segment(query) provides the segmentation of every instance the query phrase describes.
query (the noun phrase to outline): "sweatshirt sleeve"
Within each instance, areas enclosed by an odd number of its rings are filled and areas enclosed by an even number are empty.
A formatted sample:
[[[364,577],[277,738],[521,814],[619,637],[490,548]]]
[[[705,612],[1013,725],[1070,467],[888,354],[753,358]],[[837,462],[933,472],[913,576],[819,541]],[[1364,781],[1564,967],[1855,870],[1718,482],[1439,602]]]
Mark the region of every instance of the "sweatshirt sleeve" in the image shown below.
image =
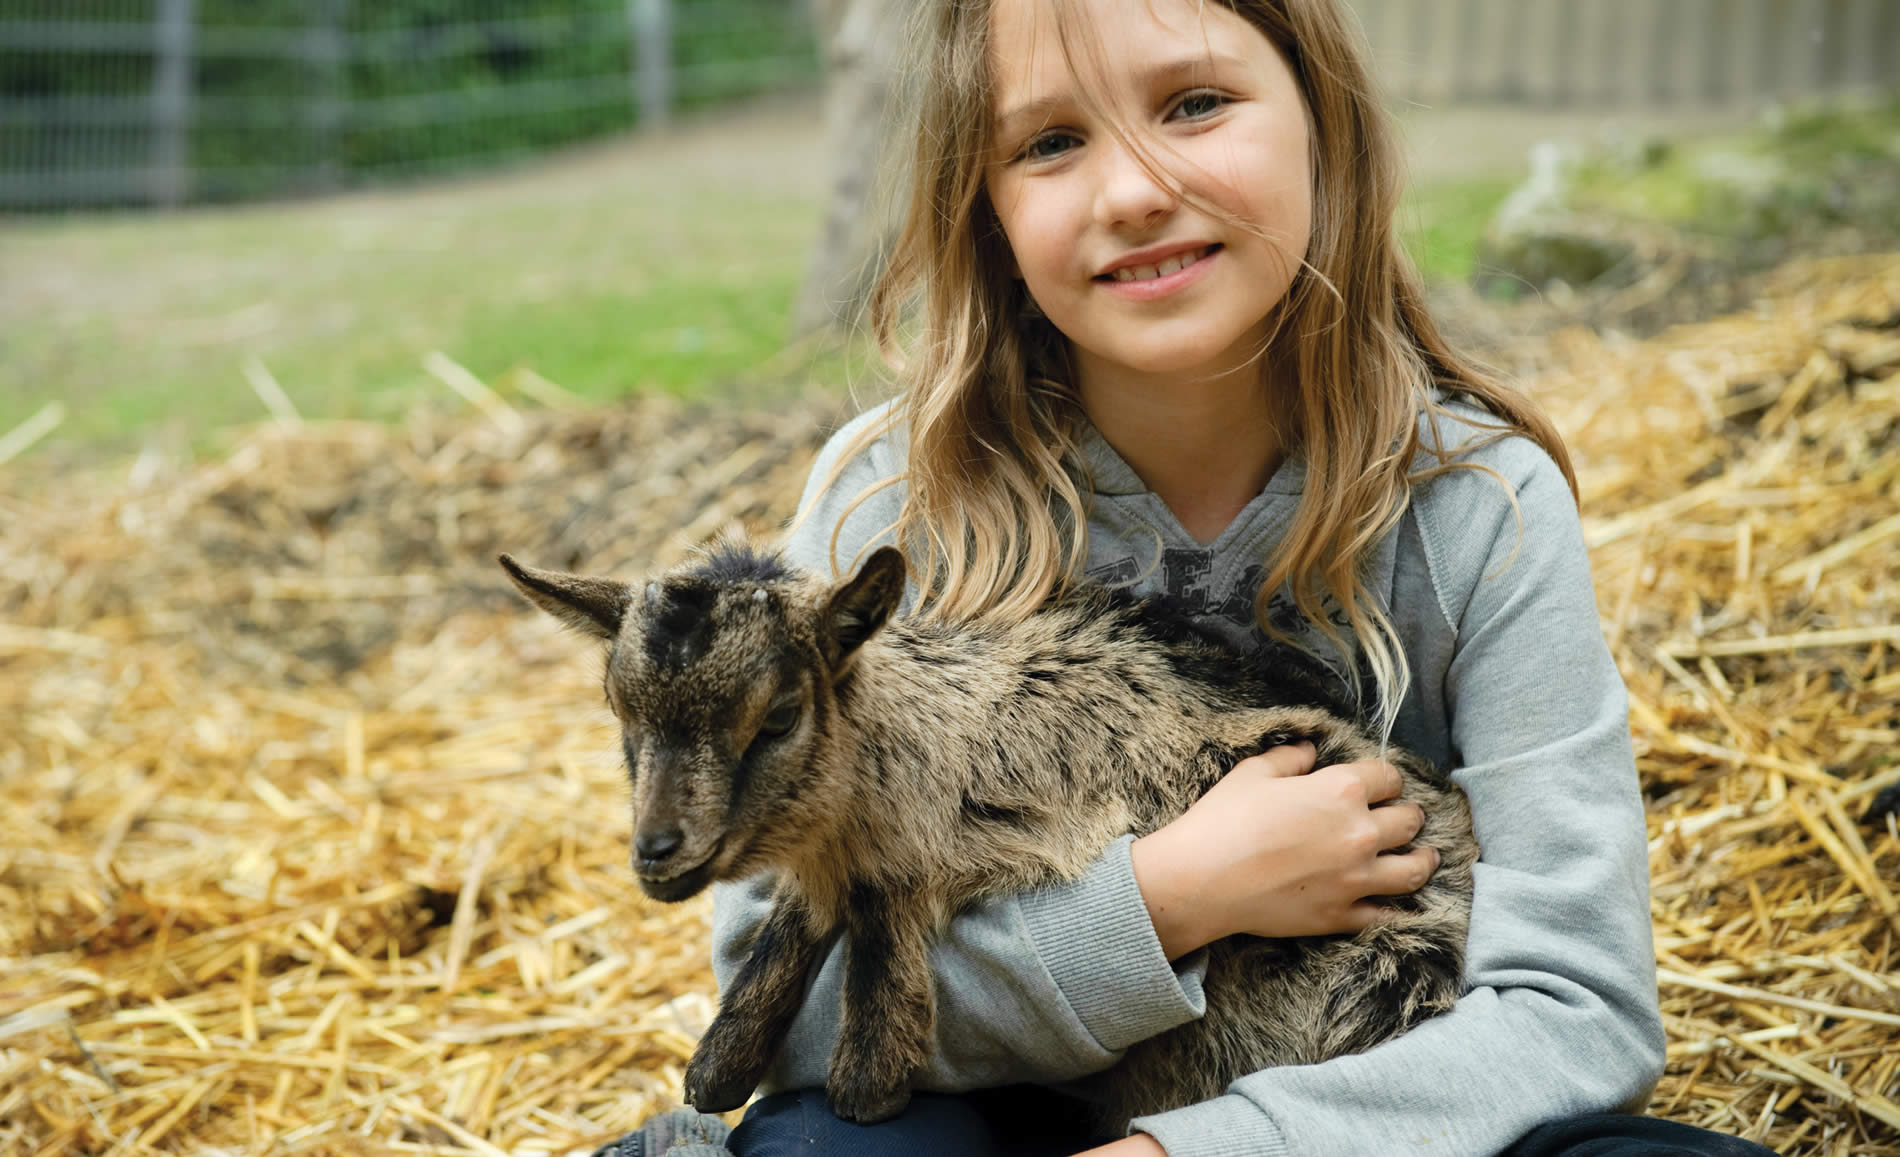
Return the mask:
[[[1074,883],[983,904],[958,916],[932,951],[937,1027],[931,1061],[914,1083],[921,1089],[952,1093],[1027,1081],[1062,1082],[1107,1068],[1132,1044],[1200,1015],[1203,1009],[1197,955],[1176,971],[1161,948],[1132,872],[1129,838],[1122,838]],[[869,488],[902,472],[902,433],[886,434],[842,466],[831,486],[824,487],[848,446],[882,411],[873,409],[838,432],[819,455],[784,550],[789,561],[822,574],[830,573],[835,528],[837,567],[847,573],[862,549],[887,542],[904,495],[901,484],[877,490],[860,503],[855,500]],[[813,980],[765,1086],[767,1091],[823,1086],[839,1025],[843,952],[835,944]],[[741,965],[751,934],[768,910],[771,881],[764,877],[714,887],[713,965],[722,989]]]
[[[1626,692],[1602,637],[1579,520],[1563,477],[1547,456],[1519,438],[1490,447],[1481,458],[1514,486],[1522,526],[1496,477],[1459,470],[1436,479],[1414,510],[1446,626],[1455,636],[1443,689],[1458,780],[1470,799],[1480,845],[1466,967],[1469,990],[1453,1010],[1372,1051],[1316,1065],[1270,1069],[1238,1079],[1217,1099],[1135,1121],[1174,1157],[1431,1152],[1445,1157],[1496,1153],[1536,1125],[1568,1116],[1641,1106],[1661,1074],[1664,1044],[1654,976],[1644,819],[1628,731]]]

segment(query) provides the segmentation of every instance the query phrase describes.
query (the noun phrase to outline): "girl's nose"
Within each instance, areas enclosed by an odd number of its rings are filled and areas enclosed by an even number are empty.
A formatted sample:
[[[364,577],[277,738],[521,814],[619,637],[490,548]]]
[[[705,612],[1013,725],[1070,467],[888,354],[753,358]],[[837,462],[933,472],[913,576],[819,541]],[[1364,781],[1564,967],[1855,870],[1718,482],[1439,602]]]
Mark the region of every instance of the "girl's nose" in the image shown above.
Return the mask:
[[[1171,185],[1150,172],[1128,143],[1109,136],[1097,153],[1099,177],[1096,195],[1096,217],[1099,224],[1109,228],[1147,228],[1159,222],[1179,204],[1179,198]]]

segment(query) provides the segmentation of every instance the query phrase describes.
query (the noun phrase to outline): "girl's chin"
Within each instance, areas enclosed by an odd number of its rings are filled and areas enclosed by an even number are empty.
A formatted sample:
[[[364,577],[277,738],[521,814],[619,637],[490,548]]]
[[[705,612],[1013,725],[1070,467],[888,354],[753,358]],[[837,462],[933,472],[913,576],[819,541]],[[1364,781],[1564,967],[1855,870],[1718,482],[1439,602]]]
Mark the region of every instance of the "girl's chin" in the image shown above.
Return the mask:
[[[1204,348],[1174,344],[1155,349],[1133,349],[1086,356],[1082,361],[1103,373],[1158,378],[1171,378],[1185,382],[1199,380],[1218,380],[1244,373],[1256,373],[1262,361],[1256,340],[1250,339],[1243,344],[1223,345],[1211,343]]]

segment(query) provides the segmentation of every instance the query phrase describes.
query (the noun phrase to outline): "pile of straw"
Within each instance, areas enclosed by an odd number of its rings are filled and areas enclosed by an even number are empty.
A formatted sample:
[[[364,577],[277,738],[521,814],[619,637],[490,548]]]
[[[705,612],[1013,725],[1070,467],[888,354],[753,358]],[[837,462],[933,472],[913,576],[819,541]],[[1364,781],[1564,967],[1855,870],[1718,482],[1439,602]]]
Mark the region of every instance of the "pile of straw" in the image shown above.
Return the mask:
[[[1751,1136],[1784,1153],[1900,1154],[1900,1106],[1893,1101],[1900,1064],[1900,935],[1900,837],[1892,810],[1900,791],[1900,302],[1900,257],[1808,263],[1774,278],[1757,309],[1620,349],[1582,331],[1559,336],[1558,367],[1533,386],[1577,451],[1601,614],[1631,695],[1632,725],[1650,809],[1654,925],[1671,1064],[1652,1111]]]
[[[787,515],[822,429],[813,407],[742,416],[645,402],[610,411],[519,410],[469,384],[482,416],[384,427],[283,425],[254,433],[224,462],[178,473],[145,463],[109,485],[71,485],[0,505],[0,718],[0,835],[0,1152],[564,1153],[618,1134],[678,1098],[680,1069],[711,1009],[704,902],[665,908],[642,901],[628,880],[622,780],[588,645],[516,606],[491,558],[501,548],[543,565],[632,572],[667,562],[729,520],[764,526]],[[1574,330],[1557,336],[1534,388],[1577,451],[1605,627],[1632,692],[1634,730],[1650,807],[1655,926],[1671,1063],[1653,1109],[1803,1154],[1900,1154],[1900,961],[1896,963],[1900,691],[1900,257],[1814,264],[1784,273],[1755,311],[1633,344]]]
[[[704,903],[668,908],[644,902],[629,884],[624,780],[588,648],[521,604],[493,559],[504,548],[540,564],[632,572],[668,563],[730,521],[766,528],[787,516],[822,434],[818,413],[694,413],[656,399],[605,412],[522,412],[487,394],[483,420],[267,428],[219,464],[163,478],[135,465],[131,485],[10,502],[0,512],[0,717],[22,721],[0,735],[0,1153],[243,1152],[564,1152],[621,1132],[677,1100],[681,1067],[711,1011]]]

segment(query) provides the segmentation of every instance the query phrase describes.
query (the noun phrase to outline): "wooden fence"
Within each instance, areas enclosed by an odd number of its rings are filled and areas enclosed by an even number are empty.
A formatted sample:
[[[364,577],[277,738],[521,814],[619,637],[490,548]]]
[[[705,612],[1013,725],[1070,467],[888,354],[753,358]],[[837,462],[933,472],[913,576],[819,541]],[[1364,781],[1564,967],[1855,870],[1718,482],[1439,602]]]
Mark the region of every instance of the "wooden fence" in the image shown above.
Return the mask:
[[[1348,0],[1363,22],[1388,90],[1395,99],[1428,103],[1527,103],[1557,107],[1724,105],[1810,98],[1843,91],[1892,88],[1900,84],[1900,0]]]

